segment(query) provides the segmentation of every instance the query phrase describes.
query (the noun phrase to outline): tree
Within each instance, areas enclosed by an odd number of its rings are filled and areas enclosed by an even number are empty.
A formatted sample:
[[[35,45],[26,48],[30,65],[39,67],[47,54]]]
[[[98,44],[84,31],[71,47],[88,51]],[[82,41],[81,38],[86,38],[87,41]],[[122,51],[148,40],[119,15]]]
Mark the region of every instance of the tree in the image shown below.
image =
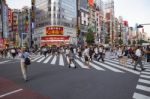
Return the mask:
[[[128,39],[128,45],[132,44],[131,43],[130,39],[129,41]]]
[[[133,42],[134,46],[136,43],[135,39]]]
[[[121,39],[119,39],[119,45],[122,45],[123,44],[123,40]]]
[[[90,29],[89,27],[88,32],[86,36],[86,40],[87,44],[91,45],[92,44],[94,43],[95,37],[94,39],[94,34],[91,28]]]

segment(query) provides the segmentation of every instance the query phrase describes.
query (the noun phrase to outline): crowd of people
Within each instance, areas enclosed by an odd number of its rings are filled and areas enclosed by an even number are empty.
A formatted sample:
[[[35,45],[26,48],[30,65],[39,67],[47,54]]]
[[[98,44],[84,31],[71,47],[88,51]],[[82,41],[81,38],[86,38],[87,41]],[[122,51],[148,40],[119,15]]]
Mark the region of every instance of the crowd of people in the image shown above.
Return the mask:
[[[70,45],[66,46],[59,46],[61,47],[53,46],[50,47],[46,46],[42,46],[41,48],[37,49],[28,49],[16,48],[6,49],[0,50],[0,54],[2,58],[10,57],[14,58],[18,55],[21,59],[21,68],[23,76],[24,79],[27,80],[26,74],[27,66],[31,63],[27,64],[26,63],[26,59],[29,59],[30,54],[35,54],[40,53],[40,54],[45,56],[46,57],[49,55],[54,55],[65,54],[66,57],[68,61],[68,67],[70,68],[72,63],[74,63],[74,68],[77,68],[76,64],[75,59],[78,58],[84,61],[85,65],[91,68],[89,64],[93,60],[101,62],[105,62],[105,57],[106,53],[110,53],[110,56],[115,56],[112,58],[115,58],[119,60],[119,64],[123,66],[127,66],[127,61],[128,59],[132,60],[131,63],[134,67],[134,70],[136,70],[136,66],[139,64],[141,68],[141,70],[145,70],[145,69],[142,62],[143,62],[144,59],[146,62],[150,62],[150,45],[145,47],[141,46],[122,46],[120,45],[107,48],[105,46],[101,45],[79,46],[81,47],[77,46]],[[29,60],[27,61],[28,63],[29,61]]]

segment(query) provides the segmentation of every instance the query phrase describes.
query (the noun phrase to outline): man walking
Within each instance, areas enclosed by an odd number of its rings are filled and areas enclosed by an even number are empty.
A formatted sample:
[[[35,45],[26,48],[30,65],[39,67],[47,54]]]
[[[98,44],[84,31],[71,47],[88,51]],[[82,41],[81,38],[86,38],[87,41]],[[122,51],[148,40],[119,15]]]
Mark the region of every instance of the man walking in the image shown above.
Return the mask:
[[[135,55],[137,58],[135,62],[134,69],[135,70],[136,70],[136,66],[139,64],[141,68],[142,71],[146,69],[143,68],[142,59],[142,51],[140,46],[138,46],[138,48],[136,50]]]

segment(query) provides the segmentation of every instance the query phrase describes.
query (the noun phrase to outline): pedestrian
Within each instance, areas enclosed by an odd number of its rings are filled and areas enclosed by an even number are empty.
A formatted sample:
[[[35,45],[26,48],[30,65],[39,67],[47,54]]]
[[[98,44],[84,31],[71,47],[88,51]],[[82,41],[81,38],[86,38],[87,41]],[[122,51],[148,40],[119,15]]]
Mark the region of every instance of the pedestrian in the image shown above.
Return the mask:
[[[121,46],[119,46],[119,48],[117,52],[117,55],[119,60],[119,64],[123,64],[123,51]]]
[[[75,54],[73,52],[73,48],[71,47],[69,51],[69,56],[68,54],[69,62],[69,69],[71,67],[71,63],[74,63],[75,67],[74,65],[74,68],[77,68],[74,60],[75,56]]]
[[[27,49],[23,48],[21,50],[21,55],[20,53],[21,57],[21,61],[20,62],[22,75],[24,80],[27,81],[27,72],[28,64],[25,63],[26,59],[30,58],[29,57],[29,53],[25,50]]]
[[[90,69],[89,61],[90,57],[89,56],[89,49],[86,45],[84,52],[83,53],[85,61],[85,65],[87,65]]]
[[[136,66],[139,64],[141,68],[142,71],[146,69],[143,68],[142,59],[142,51],[141,46],[138,46],[138,47],[135,52],[135,54],[137,58],[135,62],[134,69],[135,70],[136,70]]]
[[[101,58],[102,62],[104,62],[104,57],[103,57],[105,52],[104,49],[105,48],[101,45],[99,48],[99,55],[98,62]]]

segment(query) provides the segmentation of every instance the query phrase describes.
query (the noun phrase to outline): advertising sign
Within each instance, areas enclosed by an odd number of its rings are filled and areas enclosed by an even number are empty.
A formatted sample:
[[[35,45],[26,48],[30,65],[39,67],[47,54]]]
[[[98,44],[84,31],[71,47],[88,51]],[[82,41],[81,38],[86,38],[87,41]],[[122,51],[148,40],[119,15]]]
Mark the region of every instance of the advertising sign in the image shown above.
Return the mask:
[[[60,26],[48,26],[50,27],[46,27],[45,32],[46,30],[46,35],[63,35],[64,33],[64,28]]]
[[[41,40],[44,41],[48,40],[51,41],[55,41],[53,40],[57,41],[59,41],[63,40],[61,41],[65,40],[69,40],[70,37],[68,36],[44,36],[46,37],[41,37]]]

